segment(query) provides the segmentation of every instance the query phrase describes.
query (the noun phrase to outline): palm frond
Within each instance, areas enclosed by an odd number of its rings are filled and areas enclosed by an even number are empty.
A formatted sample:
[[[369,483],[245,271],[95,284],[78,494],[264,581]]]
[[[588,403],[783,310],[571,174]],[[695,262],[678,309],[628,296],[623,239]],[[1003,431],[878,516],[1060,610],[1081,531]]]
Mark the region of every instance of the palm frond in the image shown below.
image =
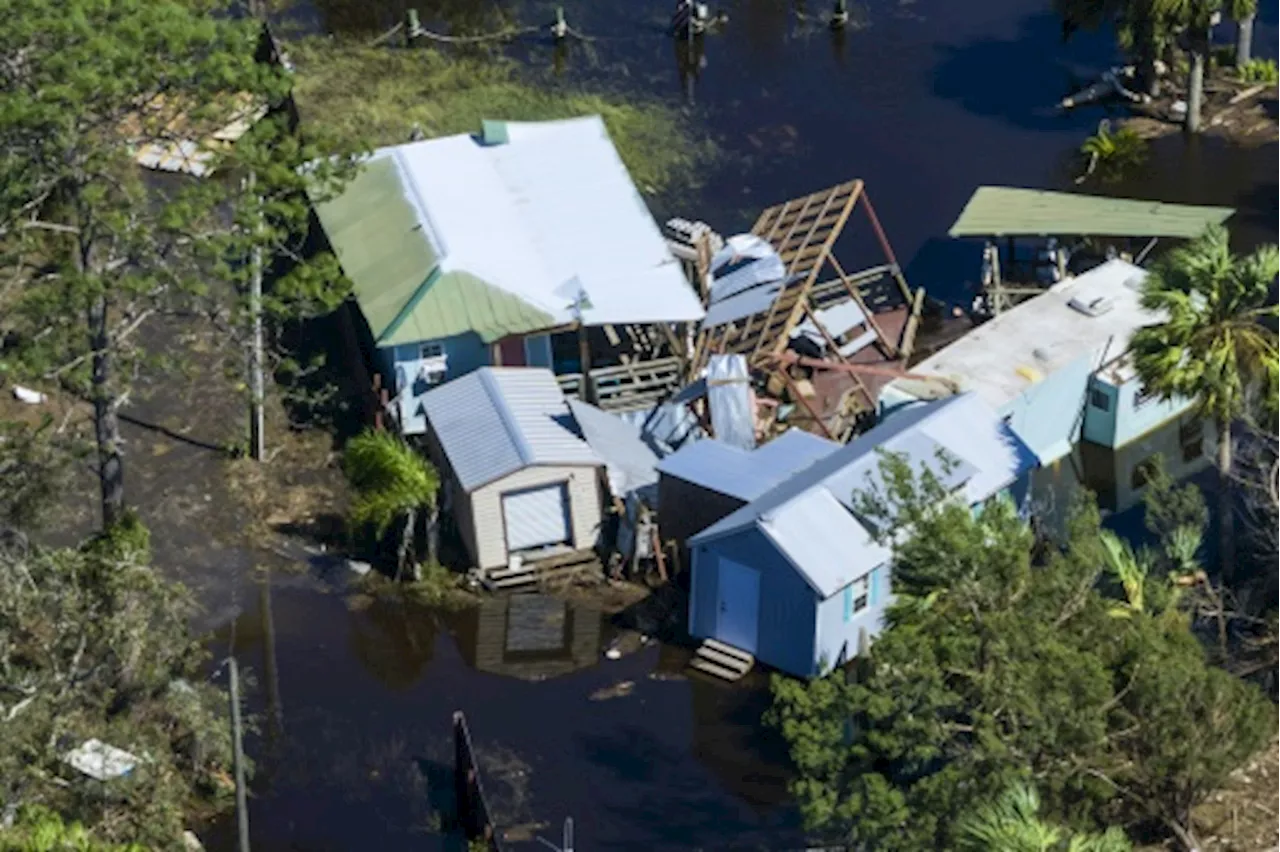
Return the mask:
[[[980,806],[971,813],[961,818],[957,829],[961,847],[966,852],[1046,852],[1060,841],[1060,829],[1039,820],[1040,799],[1035,788],[1025,783],[1016,783],[995,801]]]
[[[351,440],[344,453],[343,468],[355,493],[352,501],[351,520],[356,525],[372,524],[381,534],[398,517],[417,508],[433,506],[439,486],[438,474],[432,465],[395,435],[387,432],[365,431]]]
[[[1144,596],[1145,582],[1151,566],[1150,555],[1143,553],[1135,553],[1130,545],[1122,540],[1110,530],[1102,530],[1100,534],[1106,569],[1120,582],[1125,593],[1128,611],[1140,613],[1144,611],[1145,605]],[[1128,614],[1123,607],[1114,614]]]

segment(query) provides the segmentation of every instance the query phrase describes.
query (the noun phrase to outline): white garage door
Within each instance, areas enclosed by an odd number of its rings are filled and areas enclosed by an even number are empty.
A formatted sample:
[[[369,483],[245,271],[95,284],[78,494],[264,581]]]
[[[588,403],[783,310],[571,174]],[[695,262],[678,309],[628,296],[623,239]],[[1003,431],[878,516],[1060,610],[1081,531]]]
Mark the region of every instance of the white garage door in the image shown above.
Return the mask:
[[[503,512],[506,527],[507,547],[509,552],[516,552],[570,541],[567,487],[562,482],[554,485],[545,486],[504,494],[502,498]]]

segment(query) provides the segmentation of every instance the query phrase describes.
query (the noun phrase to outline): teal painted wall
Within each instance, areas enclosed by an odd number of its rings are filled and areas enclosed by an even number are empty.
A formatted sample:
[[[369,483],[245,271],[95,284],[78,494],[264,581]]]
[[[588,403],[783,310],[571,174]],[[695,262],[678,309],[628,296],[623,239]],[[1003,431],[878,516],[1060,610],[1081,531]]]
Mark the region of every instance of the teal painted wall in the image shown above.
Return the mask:
[[[490,363],[490,351],[477,334],[470,333],[437,340],[379,348],[379,359],[387,368],[386,373],[391,376],[400,406],[402,429],[405,434],[424,434],[426,426],[425,414],[419,400],[431,387],[414,383],[421,361],[420,355],[423,343],[432,342],[442,343],[447,360],[446,382],[465,375]]]
[[[1090,382],[1090,400],[1085,420],[1084,439],[1092,443],[1113,448],[1121,448],[1153,431],[1190,410],[1192,402],[1184,399],[1162,400],[1153,397],[1143,398],[1141,382],[1136,379],[1115,384],[1096,375]],[[1104,397],[1110,406],[1106,409],[1094,403],[1101,403]]]

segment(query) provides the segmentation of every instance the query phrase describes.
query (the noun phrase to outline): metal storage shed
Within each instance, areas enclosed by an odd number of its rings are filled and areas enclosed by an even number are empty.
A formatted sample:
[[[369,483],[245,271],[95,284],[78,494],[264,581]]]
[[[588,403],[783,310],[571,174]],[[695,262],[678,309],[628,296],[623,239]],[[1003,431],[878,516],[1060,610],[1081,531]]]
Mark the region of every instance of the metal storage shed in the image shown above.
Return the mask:
[[[689,442],[657,464],[659,529],[664,540],[674,540],[683,546],[690,537],[735,511],[790,475],[838,449],[838,444],[797,429],[792,429],[750,452],[712,439]]]
[[[428,448],[441,467],[455,521],[472,560],[482,570],[505,567],[513,554],[557,553],[592,548],[601,523],[603,462],[580,435],[560,388],[550,370],[527,368],[484,368],[435,389],[422,397],[428,424]]]
[[[746,505],[689,540],[693,560],[688,626],[692,636],[727,644],[787,673],[810,677],[857,655],[881,628],[883,611],[890,601],[889,549],[875,539],[853,510],[855,492],[873,485],[879,470],[878,449],[902,453],[915,468],[929,466],[939,473],[938,449],[960,463],[947,472],[945,482],[970,505],[980,504],[1020,480],[1035,464],[1035,458],[976,393],[912,407],[778,483]]]

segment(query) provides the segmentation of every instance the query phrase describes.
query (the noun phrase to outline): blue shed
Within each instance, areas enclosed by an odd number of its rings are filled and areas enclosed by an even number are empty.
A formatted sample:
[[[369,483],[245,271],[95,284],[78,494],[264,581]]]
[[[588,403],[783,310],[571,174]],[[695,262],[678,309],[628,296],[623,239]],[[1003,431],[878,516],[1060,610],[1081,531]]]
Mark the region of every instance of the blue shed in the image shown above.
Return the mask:
[[[940,475],[939,450],[956,461],[945,482],[971,505],[978,505],[1026,478],[1036,463],[1034,455],[975,393],[937,401],[915,405],[783,480],[690,540],[692,567],[689,626],[692,636],[724,643],[784,672],[805,677],[816,676],[861,653],[882,627],[884,610],[891,600],[890,549],[874,540],[871,531],[853,512],[854,494],[873,483],[879,464],[878,448],[905,455],[917,469],[929,465]]]

